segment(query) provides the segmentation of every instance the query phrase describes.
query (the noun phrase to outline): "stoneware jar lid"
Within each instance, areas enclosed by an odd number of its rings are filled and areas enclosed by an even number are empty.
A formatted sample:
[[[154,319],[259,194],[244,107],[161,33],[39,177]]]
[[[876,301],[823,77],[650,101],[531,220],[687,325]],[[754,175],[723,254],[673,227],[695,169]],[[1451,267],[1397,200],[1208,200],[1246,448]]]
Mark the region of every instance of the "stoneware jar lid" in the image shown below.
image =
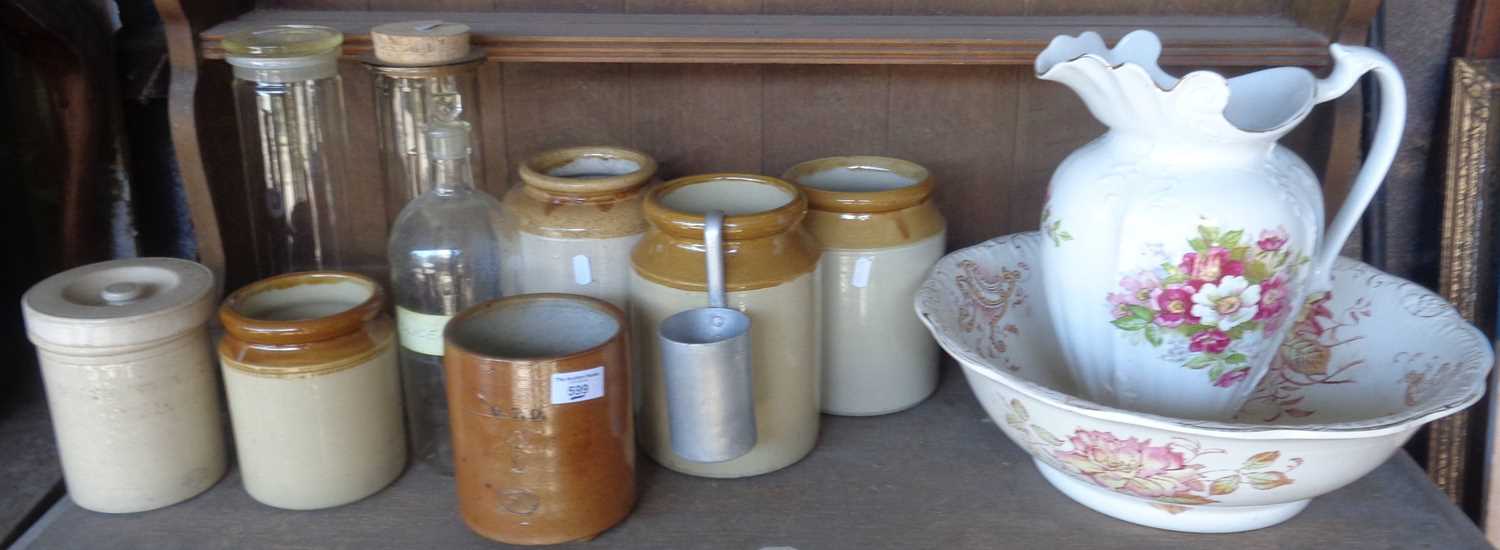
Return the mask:
[[[134,345],[166,339],[203,325],[214,311],[213,295],[214,276],[208,268],[192,261],[170,258],[141,258],[116,260],[86,265],[53,275],[30,288],[22,299],[23,315],[30,339],[39,346],[102,348]]]

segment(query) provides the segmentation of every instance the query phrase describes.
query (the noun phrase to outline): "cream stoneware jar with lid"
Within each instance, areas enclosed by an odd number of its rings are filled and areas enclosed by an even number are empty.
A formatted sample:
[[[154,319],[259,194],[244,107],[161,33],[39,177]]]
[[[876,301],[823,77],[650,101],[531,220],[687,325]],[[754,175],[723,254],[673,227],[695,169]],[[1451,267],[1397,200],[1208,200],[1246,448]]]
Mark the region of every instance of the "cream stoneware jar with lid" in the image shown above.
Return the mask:
[[[647,229],[641,210],[643,191],[654,178],[657,163],[645,153],[618,147],[586,146],[550,150],[527,159],[518,170],[520,181],[505,195],[502,240],[506,276],[502,276],[502,293],[507,296],[524,293],[560,292],[578,294],[605,300],[624,310],[629,311],[628,288],[631,250]]]
[[[801,227],[808,200],[795,186],[773,177],[743,174],[709,174],[676,179],[649,190],[643,208],[651,227],[633,252],[630,284],[632,329],[637,346],[638,430],[645,452],[668,469],[693,475],[721,478],[747,477],[775,471],[797,462],[813,449],[819,429],[819,355],[820,351],[818,263],[820,252],[815,241]],[[740,310],[750,318],[751,373],[757,442],[747,454],[725,462],[708,463],[689,461],[673,452],[658,326],[671,315],[708,305],[704,235],[705,213],[723,210],[724,268],[727,307]]]
[[[386,298],[373,279],[351,273],[306,272],[281,275],[253,283],[228,296],[218,312],[226,331],[219,347],[240,469],[247,492],[258,501],[271,506],[297,510],[325,508],[353,502],[379,491],[398,476],[406,463],[401,394],[393,323],[383,311]]]
[[[943,256],[945,241],[945,220],[930,198],[935,185],[926,168],[905,160],[875,156],[828,157],[799,164],[786,171],[784,179],[798,185],[809,198],[809,210],[804,225],[824,249],[821,261],[823,346],[822,357],[822,411],[829,414],[859,416],[885,414],[907,409],[923,401],[937,387],[938,347],[911,309],[912,300],[931,266]]]
[[[191,498],[212,486],[225,473],[226,459],[219,394],[206,322],[214,310],[214,277],[208,268],[190,261],[167,258],[142,258],[95,263],[54,275],[32,287],[21,300],[29,338],[37,349],[69,498],[85,509],[109,513],[139,512],[164,507]]]

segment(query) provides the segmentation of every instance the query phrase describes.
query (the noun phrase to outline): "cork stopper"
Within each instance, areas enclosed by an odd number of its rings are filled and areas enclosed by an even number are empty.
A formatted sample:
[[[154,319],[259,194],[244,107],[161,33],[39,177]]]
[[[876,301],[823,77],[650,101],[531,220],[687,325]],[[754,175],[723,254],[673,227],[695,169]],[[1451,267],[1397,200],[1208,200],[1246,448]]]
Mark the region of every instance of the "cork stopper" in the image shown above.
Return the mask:
[[[439,65],[457,62],[469,54],[470,29],[467,25],[437,21],[410,21],[377,25],[370,32],[376,59],[386,64],[416,66]]]

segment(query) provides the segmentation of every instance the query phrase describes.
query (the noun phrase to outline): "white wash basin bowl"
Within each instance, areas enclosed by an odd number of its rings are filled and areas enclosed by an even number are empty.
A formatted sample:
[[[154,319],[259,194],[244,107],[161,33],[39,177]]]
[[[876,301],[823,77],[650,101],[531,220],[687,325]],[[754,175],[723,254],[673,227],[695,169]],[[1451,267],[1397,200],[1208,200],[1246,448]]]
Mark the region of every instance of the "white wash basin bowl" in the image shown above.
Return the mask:
[[[1349,259],[1338,260],[1332,294],[1312,297],[1299,313],[1271,371],[1233,422],[1186,420],[1116,409],[1078,398],[1049,323],[1036,259],[1043,240],[1038,232],[1004,236],[946,255],[933,269],[916,298],[916,311],[942,347],[959,362],[974,394],[1005,435],[1031,455],[1044,477],[1067,496],[1096,511],[1145,526],[1189,532],[1235,532],[1270,526],[1295,516],[1313,498],[1352,483],[1381,464],[1423,424],[1460,411],[1480,399],[1494,357],[1489,341],[1444,300],[1424,288]]]

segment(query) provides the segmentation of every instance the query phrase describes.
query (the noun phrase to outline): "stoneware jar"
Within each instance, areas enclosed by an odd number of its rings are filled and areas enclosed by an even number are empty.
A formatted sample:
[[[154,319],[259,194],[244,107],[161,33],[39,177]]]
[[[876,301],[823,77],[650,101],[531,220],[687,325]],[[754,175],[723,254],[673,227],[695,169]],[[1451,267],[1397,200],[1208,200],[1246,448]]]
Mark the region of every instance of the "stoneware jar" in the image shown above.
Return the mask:
[[[801,459],[813,448],[819,428],[819,282],[816,274],[820,252],[815,241],[801,228],[808,200],[795,186],[774,177],[740,174],[711,174],[680,178],[649,190],[643,208],[651,227],[634,252],[631,282],[632,324],[638,351],[641,395],[638,419],[643,449],[660,464],[676,471],[699,476],[726,478],[752,476],[781,469]],[[747,454],[724,462],[702,463],[685,460],[672,451],[657,326],[665,319],[681,311],[708,305],[703,235],[704,213],[723,210],[724,265],[728,307],[743,311],[751,319],[751,363],[757,443]]]
[[[624,148],[591,146],[559,149],[542,153],[525,161],[518,170],[520,181],[503,197],[504,225],[502,246],[506,276],[502,277],[503,295],[544,292],[565,292],[600,298],[628,311],[628,282],[631,250],[647,229],[641,213],[641,194],[656,172],[656,161],[642,153]]]
[[[241,474],[248,493],[263,504],[288,509],[315,509],[341,505],[364,498],[390,483],[403,470],[406,454],[402,425],[401,392],[392,320],[383,312],[385,297],[378,283],[366,277],[349,273],[309,272],[281,275],[253,283],[228,296],[218,312],[226,331],[219,348]]]
[[[445,362],[461,516],[474,532],[486,537],[511,544],[551,544],[590,538],[625,519],[635,502],[635,457],[626,320],[621,310],[599,299],[564,294],[532,294],[491,301],[469,308],[452,319],[445,332]]]
[[[912,301],[929,268],[944,254],[945,221],[931,200],[934,184],[925,167],[899,159],[871,156],[829,157],[794,165],[784,177],[799,186],[809,198],[809,211],[804,225],[823,248],[821,263],[823,343],[822,362],[822,411],[839,415],[876,415],[900,411],[920,403],[935,389],[937,381],[938,350],[931,336],[912,312]]]
[[[226,463],[221,410],[210,340],[205,324],[214,309],[214,277],[208,268],[190,261],[167,258],[142,258],[95,263],[56,274],[33,286],[21,300],[29,338],[36,345],[69,498],[85,509],[110,513],[138,512],[164,507],[190,498],[212,486],[224,474]]]

